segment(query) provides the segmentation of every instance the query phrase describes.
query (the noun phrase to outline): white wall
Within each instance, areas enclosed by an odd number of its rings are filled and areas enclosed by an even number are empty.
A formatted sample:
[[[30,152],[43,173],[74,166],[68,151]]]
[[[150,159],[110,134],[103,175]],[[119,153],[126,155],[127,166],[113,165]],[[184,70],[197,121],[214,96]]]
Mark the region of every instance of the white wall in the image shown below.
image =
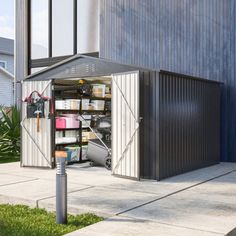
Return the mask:
[[[13,103],[13,79],[9,78],[8,76],[1,72],[0,73],[0,105],[3,105],[8,107],[12,105]]]

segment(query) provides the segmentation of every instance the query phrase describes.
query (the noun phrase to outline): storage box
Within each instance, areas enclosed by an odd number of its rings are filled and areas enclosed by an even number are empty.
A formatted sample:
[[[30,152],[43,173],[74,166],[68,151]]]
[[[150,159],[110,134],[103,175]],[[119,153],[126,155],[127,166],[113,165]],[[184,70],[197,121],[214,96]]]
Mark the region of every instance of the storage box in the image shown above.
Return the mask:
[[[63,116],[61,117],[65,118],[66,122],[66,128],[79,128],[80,123],[78,117],[78,115],[74,114],[63,114]]]
[[[80,108],[80,100],[78,99],[67,99],[66,101],[68,104],[71,110],[79,110]]]
[[[92,93],[93,91],[93,96],[96,97],[104,98],[105,97],[106,85],[102,84],[93,84],[92,86],[93,88]]]
[[[82,110],[89,110],[89,106],[90,102],[89,101],[91,100],[87,99],[82,99]]]
[[[93,100],[91,103],[93,107],[93,110],[104,110],[105,105],[105,101],[101,100]]]
[[[65,117],[66,121],[66,128],[79,128],[79,126],[80,122],[79,122],[78,118],[74,117]]]
[[[55,107],[57,110],[61,110],[59,109],[63,110],[66,109],[64,110],[69,110],[70,108],[70,107],[66,100],[56,100],[55,103]]]
[[[80,147],[78,146],[66,146],[65,149],[66,150],[68,155],[67,156],[67,160],[68,162],[79,161],[80,159]]]
[[[82,153],[81,160],[88,160],[87,155],[88,147],[89,146],[86,145],[82,146]]]
[[[83,132],[82,135],[82,142],[88,142],[88,140],[93,139],[97,139],[97,136],[92,132]]]
[[[63,117],[56,117],[56,129],[65,129],[66,127],[66,119]]]
[[[66,130],[65,133],[65,137],[75,137],[79,135],[79,131],[69,130],[70,131]]]
[[[67,99],[63,100],[56,100],[55,103],[56,110],[79,110],[80,108],[80,100],[78,99]]]
[[[92,116],[90,115],[81,115],[82,125],[83,128],[87,128],[87,127],[91,126],[91,120]]]
[[[76,143],[77,141],[77,137],[56,137],[56,141],[55,139],[56,144],[65,144]]]

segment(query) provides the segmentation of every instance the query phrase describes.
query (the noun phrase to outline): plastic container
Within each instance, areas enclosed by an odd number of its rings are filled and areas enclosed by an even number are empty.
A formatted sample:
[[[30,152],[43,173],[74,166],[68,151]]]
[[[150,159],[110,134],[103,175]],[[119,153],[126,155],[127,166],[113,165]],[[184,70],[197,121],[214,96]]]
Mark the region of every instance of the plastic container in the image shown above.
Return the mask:
[[[88,140],[95,139],[97,139],[97,136],[92,132],[83,132],[82,135],[82,142],[88,142]]]
[[[80,108],[80,100],[78,99],[67,99],[66,101],[68,105],[71,110],[79,110]]]
[[[91,126],[91,122],[92,116],[90,115],[83,115],[81,116],[82,120],[82,126],[83,128],[87,128],[87,127]]]
[[[64,117],[56,117],[56,129],[65,129],[66,127],[66,118]]]
[[[67,99],[63,100],[56,100],[55,103],[56,110],[79,110],[80,108],[80,100],[78,99]]]
[[[70,129],[75,128],[79,128],[79,126],[80,122],[79,122],[78,118],[74,117],[65,117],[66,121],[66,128],[69,128],[67,129],[72,128]]]
[[[93,110],[104,110],[105,105],[105,101],[101,100],[93,100],[91,103],[93,107]]]
[[[62,116],[66,121],[66,128],[79,128],[80,123],[78,117],[78,115],[74,114],[65,114]]]
[[[87,155],[88,147],[89,146],[86,145],[82,146],[82,153],[81,160],[88,160]]]
[[[65,149],[66,150],[68,155],[67,156],[67,160],[68,162],[79,161],[80,159],[80,147],[78,146],[66,146]]]
[[[106,89],[106,85],[102,84],[94,84],[93,83],[92,88],[93,86],[92,93],[94,97],[104,98],[105,96]]]
[[[76,143],[77,141],[77,137],[57,137],[55,141],[56,141],[56,144],[65,144]]]
[[[82,99],[82,110],[89,110],[89,106],[90,104],[89,99]]]

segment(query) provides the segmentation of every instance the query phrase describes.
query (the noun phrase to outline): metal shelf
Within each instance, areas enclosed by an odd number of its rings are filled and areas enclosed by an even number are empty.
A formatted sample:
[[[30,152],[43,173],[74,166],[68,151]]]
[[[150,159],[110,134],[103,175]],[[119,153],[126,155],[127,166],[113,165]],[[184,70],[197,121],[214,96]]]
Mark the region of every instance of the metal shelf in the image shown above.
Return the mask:
[[[56,131],[65,131],[76,130],[80,130],[80,128],[56,128]]]

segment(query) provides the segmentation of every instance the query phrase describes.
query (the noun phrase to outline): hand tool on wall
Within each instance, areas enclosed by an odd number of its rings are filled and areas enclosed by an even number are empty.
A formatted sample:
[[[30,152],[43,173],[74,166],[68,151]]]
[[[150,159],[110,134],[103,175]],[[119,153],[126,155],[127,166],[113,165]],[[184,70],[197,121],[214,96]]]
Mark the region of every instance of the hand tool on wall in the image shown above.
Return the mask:
[[[40,114],[43,112],[39,110],[36,110],[35,113],[37,116],[37,132],[40,132],[40,120],[39,122]]]

